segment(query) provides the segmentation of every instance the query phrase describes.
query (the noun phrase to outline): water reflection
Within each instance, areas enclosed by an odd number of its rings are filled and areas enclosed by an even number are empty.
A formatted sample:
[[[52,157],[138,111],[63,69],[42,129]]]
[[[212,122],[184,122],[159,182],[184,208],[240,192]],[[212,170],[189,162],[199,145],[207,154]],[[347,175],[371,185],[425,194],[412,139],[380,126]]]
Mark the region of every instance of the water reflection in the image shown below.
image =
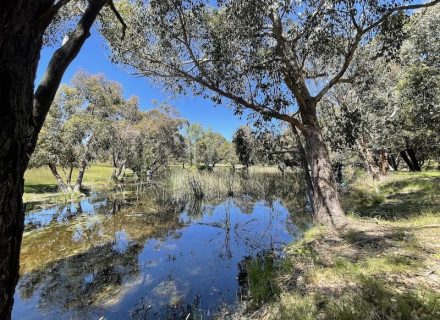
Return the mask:
[[[185,319],[188,314],[209,318],[224,303],[233,303],[239,290],[237,278],[240,261],[261,251],[276,250],[300,235],[303,225],[293,222],[293,217],[279,200],[273,199],[269,202],[249,197],[231,198],[220,200],[216,203],[191,202],[187,203],[169,201],[148,195],[135,199],[118,199],[94,195],[78,203],[55,207],[28,214],[21,258],[21,277],[17,290],[13,316],[17,319],[103,318],[108,319]]]

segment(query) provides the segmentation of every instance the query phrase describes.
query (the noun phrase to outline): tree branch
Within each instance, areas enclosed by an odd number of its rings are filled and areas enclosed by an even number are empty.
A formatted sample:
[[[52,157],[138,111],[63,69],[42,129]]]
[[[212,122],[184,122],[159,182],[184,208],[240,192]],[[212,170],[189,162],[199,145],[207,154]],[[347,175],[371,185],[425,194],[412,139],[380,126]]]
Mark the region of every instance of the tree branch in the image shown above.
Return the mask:
[[[72,0],[59,0],[58,2],[53,5],[45,12],[41,15],[38,22],[39,24],[47,27],[50,24],[54,17],[61,8],[69,2]]]
[[[381,24],[387,19],[394,13],[400,11],[413,10],[415,9],[433,6],[440,3],[440,0],[434,0],[428,3],[402,6],[398,6],[393,8],[389,10],[385,13],[381,17],[364,29],[360,29],[359,25],[355,22],[354,16],[352,16],[352,22],[358,31],[353,42],[344,58],[344,61],[342,65],[340,70],[335,75],[324,87],[315,97],[316,102],[322,99],[322,98],[334,85],[340,81],[342,77],[345,73],[349,66],[353,58],[355,52],[363,36]]]
[[[29,154],[33,151],[40,131],[65,71],[70,64],[77,55],[90,34],[90,30],[100,11],[108,0],[90,0],[84,13],[67,41],[58,49],[54,53],[51,59],[44,75],[34,94],[33,109],[33,130],[29,138],[28,149]]]
[[[127,26],[122,17],[115,7],[113,1],[114,0],[109,0],[108,4],[113,13],[114,13],[116,17],[122,25],[122,34],[121,39],[123,39],[125,38],[125,34],[127,27]]]

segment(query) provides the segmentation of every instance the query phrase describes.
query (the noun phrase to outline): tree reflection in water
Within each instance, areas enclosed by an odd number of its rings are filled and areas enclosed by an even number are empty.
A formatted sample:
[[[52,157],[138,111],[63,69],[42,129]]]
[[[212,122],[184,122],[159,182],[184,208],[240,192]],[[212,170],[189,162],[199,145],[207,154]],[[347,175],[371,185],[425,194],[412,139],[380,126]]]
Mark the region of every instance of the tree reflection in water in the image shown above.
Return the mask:
[[[72,205],[60,206],[29,214],[23,243],[21,273],[14,310],[14,319],[91,318],[118,319],[122,318],[143,319],[185,319],[189,313],[202,315],[207,319],[224,303],[233,303],[239,290],[238,276],[240,262],[247,256],[254,256],[262,251],[277,250],[285,243],[299,236],[307,224],[301,222],[303,217],[293,221],[293,217],[276,196],[260,197],[253,195],[221,199],[209,203],[198,201],[185,203],[160,196],[143,195],[136,199],[108,197],[102,197],[97,195]]]

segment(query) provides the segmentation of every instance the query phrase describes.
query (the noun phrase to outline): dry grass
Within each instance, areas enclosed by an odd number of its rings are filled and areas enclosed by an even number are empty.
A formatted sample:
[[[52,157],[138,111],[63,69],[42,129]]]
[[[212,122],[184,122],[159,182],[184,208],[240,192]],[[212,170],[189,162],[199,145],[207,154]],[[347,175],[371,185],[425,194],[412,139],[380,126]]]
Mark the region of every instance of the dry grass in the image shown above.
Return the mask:
[[[288,192],[291,190],[300,190],[298,183],[299,179],[295,179],[292,173],[282,175],[279,171],[273,172],[271,167],[265,167],[266,171],[261,168],[252,168],[247,172],[241,171],[233,172],[227,168],[222,168],[216,169],[212,172],[208,171],[186,170],[173,170],[169,173],[167,189],[172,194],[173,198],[189,200],[196,198],[210,200],[218,199],[230,196],[246,195],[253,196],[257,195],[263,197],[277,195],[282,195],[283,192]]]

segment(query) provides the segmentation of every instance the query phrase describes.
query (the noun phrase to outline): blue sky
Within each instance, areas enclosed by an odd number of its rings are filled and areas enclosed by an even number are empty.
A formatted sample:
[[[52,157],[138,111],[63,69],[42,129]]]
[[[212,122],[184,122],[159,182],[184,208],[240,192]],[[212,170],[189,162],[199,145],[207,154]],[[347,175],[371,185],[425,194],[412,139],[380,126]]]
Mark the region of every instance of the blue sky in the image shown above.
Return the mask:
[[[210,100],[206,100],[200,97],[190,96],[184,96],[174,97],[169,93],[164,92],[161,88],[153,85],[149,83],[148,79],[133,76],[119,66],[111,63],[108,54],[104,39],[103,40],[95,28],[91,35],[84,45],[77,57],[71,64],[64,75],[62,82],[69,83],[73,75],[80,70],[84,70],[90,73],[101,73],[105,74],[106,78],[121,83],[124,89],[124,93],[126,97],[134,95],[140,98],[142,109],[146,110],[153,107],[152,101],[155,100],[159,103],[163,102],[167,102],[178,109],[182,117],[192,122],[198,122],[204,126],[222,134],[230,141],[234,132],[240,125],[246,124],[246,118],[239,119],[238,117],[233,115],[233,111],[225,106],[215,106]],[[37,73],[37,85],[52,55],[54,48],[44,48],[42,51]]]

